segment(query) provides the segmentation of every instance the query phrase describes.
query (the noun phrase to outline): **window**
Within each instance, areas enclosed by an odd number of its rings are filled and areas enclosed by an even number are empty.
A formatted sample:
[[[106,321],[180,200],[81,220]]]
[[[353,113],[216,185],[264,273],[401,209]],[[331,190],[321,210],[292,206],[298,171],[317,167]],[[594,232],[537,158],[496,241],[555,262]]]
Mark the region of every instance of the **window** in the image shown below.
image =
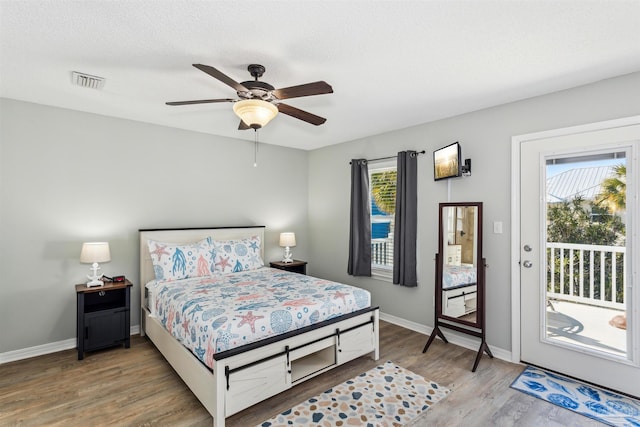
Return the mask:
[[[396,194],[397,172],[395,162],[382,164],[370,165],[369,170],[371,216],[372,276],[392,280],[393,276],[393,240],[395,213]]]

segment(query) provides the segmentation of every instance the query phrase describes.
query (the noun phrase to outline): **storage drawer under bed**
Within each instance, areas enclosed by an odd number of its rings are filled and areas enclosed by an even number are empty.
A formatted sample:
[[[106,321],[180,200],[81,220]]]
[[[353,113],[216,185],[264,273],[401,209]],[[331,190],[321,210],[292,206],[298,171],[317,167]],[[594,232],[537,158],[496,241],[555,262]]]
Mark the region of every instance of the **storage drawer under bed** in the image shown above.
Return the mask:
[[[372,321],[350,328],[343,332],[337,329],[328,336],[291,349],[287,345],[283,352],[267,357],[261,361],[252,362],[232,369],[227,368],[225,373],[227,386],[226,390],[225,407],[226,416],[232,415],[246,408],[323,372],[333,367],[371,352],[375,350],[375,333]]]
[[[234,372],[229,376],[228,383],[228,387],[225,400],[225,415],[229,416],[265,399],[289,388],[290,387],[287,379],[286,362],[286,357],[283,355],[239,370]]]

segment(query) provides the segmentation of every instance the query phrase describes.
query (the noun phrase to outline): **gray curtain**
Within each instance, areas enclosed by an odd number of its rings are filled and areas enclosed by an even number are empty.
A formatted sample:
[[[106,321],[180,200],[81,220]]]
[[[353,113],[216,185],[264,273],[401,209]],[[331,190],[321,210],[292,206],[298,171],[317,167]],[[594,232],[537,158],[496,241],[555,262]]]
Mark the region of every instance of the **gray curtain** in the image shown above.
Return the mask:
[[[417,209],[417,153],[414,151],[398,152],[397,163],[397,181],[394,242],[393,283],[405,286],[413,287],[417,286],[416,259]]]
[[[348,274],[355,276],[371,276],[371,225],[369,199],[369,179],[367,161],[364,159],[355,159],[351,161],[351,197],[350,220]]]

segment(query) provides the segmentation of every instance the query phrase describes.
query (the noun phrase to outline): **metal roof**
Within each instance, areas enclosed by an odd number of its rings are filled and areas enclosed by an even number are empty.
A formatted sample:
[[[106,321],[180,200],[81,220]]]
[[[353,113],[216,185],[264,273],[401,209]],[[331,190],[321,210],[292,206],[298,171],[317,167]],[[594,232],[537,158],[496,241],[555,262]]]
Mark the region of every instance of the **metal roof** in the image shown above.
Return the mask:
[[[599,167],[590,167],[570,169],[547,179],[546,186],[548,203],[554,203],[573,200],[576,196],[580,196],[585,200],[594,200],[601,191],[601,185],[604,180],[615,175],[614,166],[601,166]]]

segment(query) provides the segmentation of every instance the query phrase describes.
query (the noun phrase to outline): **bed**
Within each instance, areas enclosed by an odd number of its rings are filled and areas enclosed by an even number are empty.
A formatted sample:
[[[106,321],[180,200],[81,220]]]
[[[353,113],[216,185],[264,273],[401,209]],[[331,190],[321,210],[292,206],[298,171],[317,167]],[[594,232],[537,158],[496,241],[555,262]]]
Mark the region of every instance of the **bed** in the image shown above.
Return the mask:
[[[442,282],[443,292],[443,314],[452,317],[460,317],[475,312],[477,307],[477,280],[476,278],[477,270],[475,266],[471,264],[452,265],[446,264],[443,267],[443,278]]]
[[[226,228],[166,229],[140,230],[141,335],[147,335],[212,416],[214,426],[223,427],[226,418],[263,400],[355,358],[369,354],[376,361],[379,357],[379,309],[371,306],[368,292],[351,286],[261,266],[264,254],[264,227],[236,227]],[[226,259],[221,254],[239,241],[246,242],[250,249],[240,261]],[[194,332],[207,329],[210,335],[196,336]],[[181,269],[176,276],[175,264]],[[212,301],[222,302],[217,308]],[[218,251],[201,250],[213,247]]]

